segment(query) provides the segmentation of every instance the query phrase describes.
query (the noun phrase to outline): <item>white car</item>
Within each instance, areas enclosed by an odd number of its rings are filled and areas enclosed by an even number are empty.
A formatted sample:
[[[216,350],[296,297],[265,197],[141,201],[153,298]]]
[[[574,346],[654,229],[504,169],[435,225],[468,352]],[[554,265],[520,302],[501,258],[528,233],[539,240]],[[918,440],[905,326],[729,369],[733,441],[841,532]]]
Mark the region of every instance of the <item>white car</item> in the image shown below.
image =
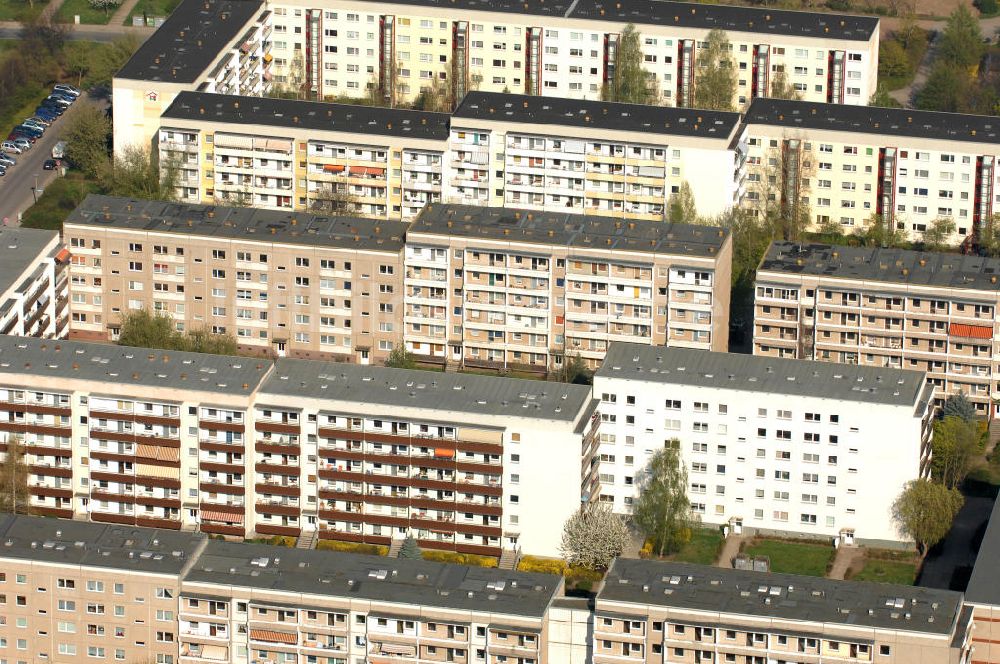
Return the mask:
[[[5,141],[0,144],[0,150],[17,154],[21,154],[23,151],[19,146],[14,143],[10,141]]]
[[[75,98],[81,96],[81,91],[76,87],[65,84],[55,84],[52,91],[73,96]]]

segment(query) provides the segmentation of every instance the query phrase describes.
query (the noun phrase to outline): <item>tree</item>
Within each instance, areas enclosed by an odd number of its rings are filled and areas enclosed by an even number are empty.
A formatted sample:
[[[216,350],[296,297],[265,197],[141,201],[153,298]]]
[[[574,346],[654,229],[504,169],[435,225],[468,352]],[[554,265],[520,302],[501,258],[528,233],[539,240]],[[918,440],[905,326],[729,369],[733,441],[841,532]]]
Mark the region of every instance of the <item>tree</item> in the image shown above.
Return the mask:
[[[666,446],[653,454],[643,472],[639,495],[633,507],[633,519],[636,525],[645,536],[653,541],[653,546],[660,556],[677,550],[690,539],[693,524],[688,496],[688,478],[686,469],[680,457],[678,440],[674,439]]]
[[[694,107],[714,110],[727,111],[734,110],[733,103],[736,91],[737,74],[731,58],[732,46],[725,31],[717,28],[709,32],[706,39],[706,45],[697,51],[697,69],[694,86]]]
[[[188,332],[184,347],[187,351],[219,355],[239,355],[238,344],[235,338],[230,335],[215,334],[204,328]]]
[[[887,222],[881,214],[872,213],[863,227],[856,232],[855,236],[859,243],[866,246],[897,247],[904,243],[906,238],[905,231],[896,225]]]
[[[969,473],[979,450],[980,437],[978,424],[973,420],[966,420],[952,414],[934,422],[934,436],[932,442],[932,452],[931,469],[933,478],[948,488],[957,488]]]
[[[94,9],[99,10],[103,10],[106,16],[110,14],[110,9],[118,7],[121,3],[121,0],[89,0],[89,5]]]
[[[771,81],[770,92],[770,97],[778,99],[795,100],[801,100],[802,96],[789,81],[785,72],[782,70],[775,73]]]
[[[980,17],[990,17],[996,15],[1000,10],[1000,4],[995,0],[975,0],[974,4],[980,13]]]
[[[94,87],[110,87],[113,77],[122,66],[128,61],[138,48],[139,42],[135,35],[130,34],[113,41],[109,48],[94,50],[93,56],[89,61],[89,79]]]
[[[359,213],[360,207],[356,199],[349,192],[347,184],[333,183],[323,187],[312,193],[310,207],[314,211],[337,215],[355,215]]]
[[[104,170],[99,179],[103,190],[108,195],[143,199],[173,201],[177,199],[180,174],[177,159],[169,159],[160,165],[158,155],[146,147],[130,144],[114,155],[109,167]]]
[[[31,514],[30,496],[28,485],[29,472],[25,460],[25,447],[22,440],[18,436],[9,434],[6,441],[6,451],[3,463],[0,467],[0,512],[15,514]]]
[[[982,39],[982,34],[978,20],[965,4],[960,4],[949,16],[945,27],[941,34],[937,47],[937,57],[942,61],[967,70],[977,65],[982,57],[985,49]]]
[[[964,502],[964,498],[957,489],[950,489],[926,478],[909,481],[890,509],[899,533],[915,541],[921,561],[925,558],[930,549],[945,537]]]
[[[384,363],[386,367],[405,369],[416,369],[417,365],[412,353],[407,350],[404,344],[400,343],[395,345],[389,354]]]
[[[602,91],[602,101],[644,104],[654,104],[658,95],[654,84],[651,83],[651,74],[643,67],[644,57],[641,46],[641,36],[634,24],[629,23],[623,29],[619,36],[613,75]]]
[[[923,233],[923,244],[925,249],[932,251],[940,251],[948,248],[948,241],[955,232],[956,228],[956,224],[951,218],[945,217],[938,217],[932,221]]]
[[[940,61],[932,69],[924,85],[917,94],[915,100],[917,109],[948,112],[961,112],[965,107],[967,94],[970,86],[970,81],[968,73],[960,68]]]
[[[66,158],[81,171],[89,179],[97,180],[108,167],[111,124],[105,112],[92,105],[81,105],[65,130],[66,150]]]
[[[869,101],[869,106],[873,106],[887,108],[897,108],[902,107],[900,103],[890,95],[883,82],[879,82]]]
[[[555,378],[558,382],[587,385],[592,384],[593,374],[579,353],[572,354],[568,353],[564,356],[562,365],[555,374]]]
[[[593,569],[605,569],[621,552],[629,541],[630,535],[628,526],[622,517],[613,513],[610,505],[606,503],[596,502],[591,503],[571,516],[564,524],[560,551],[568,564]]]
[[[886,78],[903,79],[910,75],[911,68],[910,61],[901,41],[897,39],[888,39],[881,42],[880,47],[878,66],[878,72],[879,78]]]
[[[668,220],[672,222],[687,223],[696,223],[698,219],[697,209],[693,192],[689,183],[685,180],[679,187],[677,192],[670,196],[668,212],[669,214]]]
[[[956,393],[947,398],[942,409],[942,417],[958,417],[968,422],[976,421],[978,417],[974,404],[962,393]]]
[[[239,355],[237,342],[232,336],[215,334],[203,329],[185,334],[177,330],[174,320],[168,315],[157,312],[152,313],[145,309],[131,310],[122,315],[117,343],[122,346],[126,346],[227,355]]]
[[[421,550],[416,540],[412,536],[408,535],[404,540],[398,553],[398,558],[409,559],[422,559]]]
[[[429,85],[421,87],[420,92],[413,101],[412,106],[413,109],[422,111],[447,113],[452,111],[454,107],[451,88],[438,78],[434,76]]]
[[[728,229],[733,237],[732,284],[745,286],[752,285],[756,270],[774,236],[774,231],[766,217],[749,210],[732,208],[710,221],[712,224]]]

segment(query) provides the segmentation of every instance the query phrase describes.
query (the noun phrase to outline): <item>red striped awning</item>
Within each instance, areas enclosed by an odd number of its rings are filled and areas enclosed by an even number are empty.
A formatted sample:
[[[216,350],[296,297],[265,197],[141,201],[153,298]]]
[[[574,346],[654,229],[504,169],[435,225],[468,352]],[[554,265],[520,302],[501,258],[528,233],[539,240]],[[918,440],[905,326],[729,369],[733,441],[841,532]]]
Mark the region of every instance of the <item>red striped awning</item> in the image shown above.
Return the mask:
[[[993,336],[993,328],[990,326],[981,326],[958,323],[951,323],[949,327],[949,336],[978,339],[991,339]]]
[[[273,630],[259,629],[250,629],[250,636],[251,640],[279,643],[293,645],[297,643],[297,636],[293,633],[286,633]]]
[[[70,256],[70,250],[64,247],[59,251],[55,257],[56,262],[61,263],[66,261]]]
[[[323,171],[327,173],[338,173],[342,172],[346,169],[343,165],[333,164],[328,164],[323,166]]]
[[[351,175],[366,175],[381,176],[385,174],[385,169],[373,167],[352,167],[350,171]]]
[[[232,513],[209,509],[201,509],[201,519],[204,520],[240,524],[244,523],[244,513]]]

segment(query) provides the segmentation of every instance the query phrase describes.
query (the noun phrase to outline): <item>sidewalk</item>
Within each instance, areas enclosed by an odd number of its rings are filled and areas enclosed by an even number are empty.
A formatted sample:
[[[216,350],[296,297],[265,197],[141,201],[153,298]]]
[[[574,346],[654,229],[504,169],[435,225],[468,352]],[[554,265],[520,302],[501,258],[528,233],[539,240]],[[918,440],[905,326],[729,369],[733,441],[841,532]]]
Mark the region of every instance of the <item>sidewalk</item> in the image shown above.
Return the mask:
[[[725,568],[732,568],[734,559],[740,551],[742,543],[751,538],[748,536],[730,534],[725,540],[721,551],[715,565],[716,567]]]
[[[845,579],[847,573],[855,562],[863,560],[866,556],[865,552],[862,548],[855,546],[839,546],[836,551],[834,560],[827,578],[839,580]]]
[[[139,0],[126,0],[115,12],[111,17],[108,24],[110,26],[123,26],[128,16],[137,4]],[[55,1],[63,1],[61,0],[52,0]]]

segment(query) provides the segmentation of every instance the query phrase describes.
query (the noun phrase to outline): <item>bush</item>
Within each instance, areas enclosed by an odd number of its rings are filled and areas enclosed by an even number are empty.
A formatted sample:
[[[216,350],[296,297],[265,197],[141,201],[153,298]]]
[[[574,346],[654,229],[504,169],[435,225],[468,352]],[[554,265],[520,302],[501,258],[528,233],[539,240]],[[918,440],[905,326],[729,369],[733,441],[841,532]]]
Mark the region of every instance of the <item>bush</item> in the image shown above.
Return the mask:
[[[560,559],[543,558],[534,556],[523,556],[518,564],[517,571],[561,575],[565,574],[568,568],[566,562]]]
[[[421,555],[424,560],[439,562],[484,567],[488,568],[497,566],[498,562],[497,558],[471,554],[463,554],[449,551],[431,550],[421,551]]]
[[[297,540],[293,537],[275,535],[277,536],[265,537],[261,537],[245,540],[245,542],[252,543],[286,547],[291,548],[295,546]]]
[[[331,540],[318,540],[316,547],[317,550],[321,550],[345,552],[360,554],[386,556],[389,550],[388,546]]]
[[[565,585],[568,592],[576,591],[576,594],[585,593],[591,593],[594,588],[603,579],[604,571],[586,569],[582,567],[569,567],[565,573]]]

